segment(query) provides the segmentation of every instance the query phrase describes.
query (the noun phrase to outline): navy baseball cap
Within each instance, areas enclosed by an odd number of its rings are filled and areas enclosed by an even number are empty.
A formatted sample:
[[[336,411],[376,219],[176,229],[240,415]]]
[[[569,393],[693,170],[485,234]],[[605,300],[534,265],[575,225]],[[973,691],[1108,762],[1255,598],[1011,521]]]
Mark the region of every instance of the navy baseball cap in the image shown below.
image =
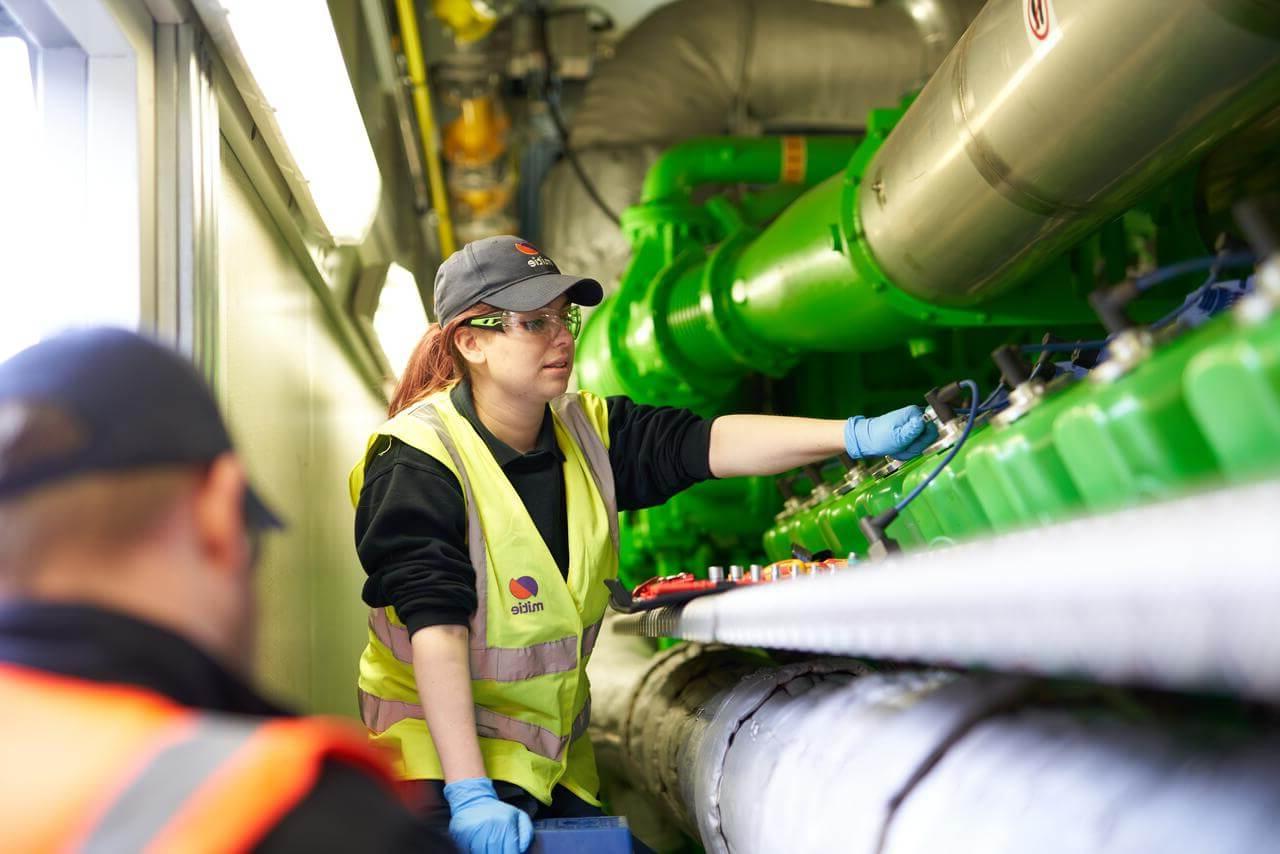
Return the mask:
[[[201,465],[232,449],[231,439],[207,385],[191,365],[178,354],[146,338],[121,329],[95,328],[65,333],[33,345],[0,364],[0,501],[76,476],[167,466]],[[251,529],[280,528],[282,524],[251,487],[245,493],[245,522]],[[22,422],[32,418],[47,419],[50,426],[38,448],[16,448],[15,435],[42,435]]]
[[[435,278],[434,301],[436,320],[443,325],[471,306],[482,302],[500,309],[516,311],[529,311],[540,308],[565,293],[573,304],[595,306],[603,299],[603,288],[595,279],[562,274],[556,265],[537,248],[527,241],[513,235],[500,235],[473,241],[452,254],[439,267]]]

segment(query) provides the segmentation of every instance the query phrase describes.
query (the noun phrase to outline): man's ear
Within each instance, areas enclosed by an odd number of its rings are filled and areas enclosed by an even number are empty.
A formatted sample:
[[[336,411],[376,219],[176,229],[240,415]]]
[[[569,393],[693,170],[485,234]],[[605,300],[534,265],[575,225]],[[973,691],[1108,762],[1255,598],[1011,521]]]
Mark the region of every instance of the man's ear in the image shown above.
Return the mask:
[[[454,343],[463,359],[470,364],[478,365],[486,362],[486,355],[480,343],[480,337],[473,327],[461,327],[455,333]]]
[[[246,555],[248,544],[244,514],[244,498],[247,487],[247,478],[242,465],[234,453],[228,451],[215,458],[197,489],[194,499],[194,521],[198,547],[203,556],[213,565],[236,573],[247,564]]]

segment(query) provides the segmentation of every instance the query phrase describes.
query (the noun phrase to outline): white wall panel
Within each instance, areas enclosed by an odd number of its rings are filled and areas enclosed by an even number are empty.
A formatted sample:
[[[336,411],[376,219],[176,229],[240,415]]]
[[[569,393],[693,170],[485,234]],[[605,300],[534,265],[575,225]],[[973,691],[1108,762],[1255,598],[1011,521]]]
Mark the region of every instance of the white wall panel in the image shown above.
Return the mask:
[[[222,146],[222,188],[219,211],[220,341],[217,370],[220,399],[253,480],[269,503],[291,523],[287,532],[270,538],[260,571],[260,680],[270,692],[312,711],[354,715],[356,662],[364,642],[365,609],[359,598],[364,576],[353,550],[353,513],[346,495],[346,474],[371,429],[382,420],[384,404],[369,391],[335,340],[309,283],[234,154]]]

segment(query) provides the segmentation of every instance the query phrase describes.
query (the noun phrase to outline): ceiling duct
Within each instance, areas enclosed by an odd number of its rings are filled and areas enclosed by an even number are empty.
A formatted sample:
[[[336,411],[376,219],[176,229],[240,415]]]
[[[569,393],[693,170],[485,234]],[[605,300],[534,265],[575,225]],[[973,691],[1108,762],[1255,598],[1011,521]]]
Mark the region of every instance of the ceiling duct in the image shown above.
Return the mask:
[[[588,175],[615,213],[636,202],[647,167],[671,144],[696,136],[794,131],[860,131],[871,108],[895,105],[904,93],[923,86],[981,7],[984,0],[897,0],[868,7],[851,7],[809,0],[676,0],[643,19],[619,42],[613,60],[600,65],[572,119],[570,141]],[[554,167],[543,186],[543,245],[564,269],[587,271],[608,284],[616,282],[631,253],[621,231],[595,206],[566,162]]]

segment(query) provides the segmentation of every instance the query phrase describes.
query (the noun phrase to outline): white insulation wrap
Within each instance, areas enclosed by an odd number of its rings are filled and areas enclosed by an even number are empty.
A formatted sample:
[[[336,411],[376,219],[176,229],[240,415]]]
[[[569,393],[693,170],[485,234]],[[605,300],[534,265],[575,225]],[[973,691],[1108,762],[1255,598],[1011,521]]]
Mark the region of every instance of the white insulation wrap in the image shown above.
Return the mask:
[[[951,547],[897,556],[879,564],[861,564],[846,572],[738,590],[623,622],[625,630],[661,632],[685,639],[873,658],[974,666],[1051,675],[1085,675],[1095,679],[1183,689],[1224,690],[1257,699],[1280,701],[1280,524],[1280,483],[1268,481]]]
[[[667,816],[698,834],[707,851],[738,854],[789,852],[1247,852],[1269,850],[1280,837],[1280,729],[1269,712],[1213,699],[1176,702],[1168,696],[1123,694],[1110,689],[1000,675],[966,675],[937,670],[876,672],[858,661],[825,658],[771,667],[751,652],[687,644],[616,671],[594,686],[599,706],[612,710],[593,729],[606,777],[626,776],[628,784],[661,804]],[[604,647],[631,640],[613,636]]]
[[[721,769],[699,768],[699,780],[719,775],[717,795],[700,802],[699,825],[708,852],[842,851],[851,852],[1025,851],[1045,852],[1260,851],[1280,839],[1280,745],[1274,734],[1250,739],[1213,738],[1155,719],[1137,725],[1098,702],[1078,704],[1038,697],[1031,683],[1007,677],[959,677],[944,673],[914,672],[816,682],[806,691],[780,690],[744,720],[734,720],[725,705],[708,727],[709,732],[735,730]]]
[[[687,644],[621,668],[595,684],[612,750],[601,766],[649,794],[714,852],[1254,852],[1280,846],[1280,719],[1273,708],[1249,704],[1280,700],[1280,525],[1280,483],[1264,482],[945,549],[897,557],[873,567],[709,596],[677,609],[609,620],[609,634],[656,632],[743,645],[741,649]],[[963,675],[949,670],[895,670],[838,657],[786,663],[786,651],[771,665],[750,646],[885,659],[976,664],[1012,672]],[[1143,693],[1071,682],[1036,680],[1024,672],[1239,695]]]

